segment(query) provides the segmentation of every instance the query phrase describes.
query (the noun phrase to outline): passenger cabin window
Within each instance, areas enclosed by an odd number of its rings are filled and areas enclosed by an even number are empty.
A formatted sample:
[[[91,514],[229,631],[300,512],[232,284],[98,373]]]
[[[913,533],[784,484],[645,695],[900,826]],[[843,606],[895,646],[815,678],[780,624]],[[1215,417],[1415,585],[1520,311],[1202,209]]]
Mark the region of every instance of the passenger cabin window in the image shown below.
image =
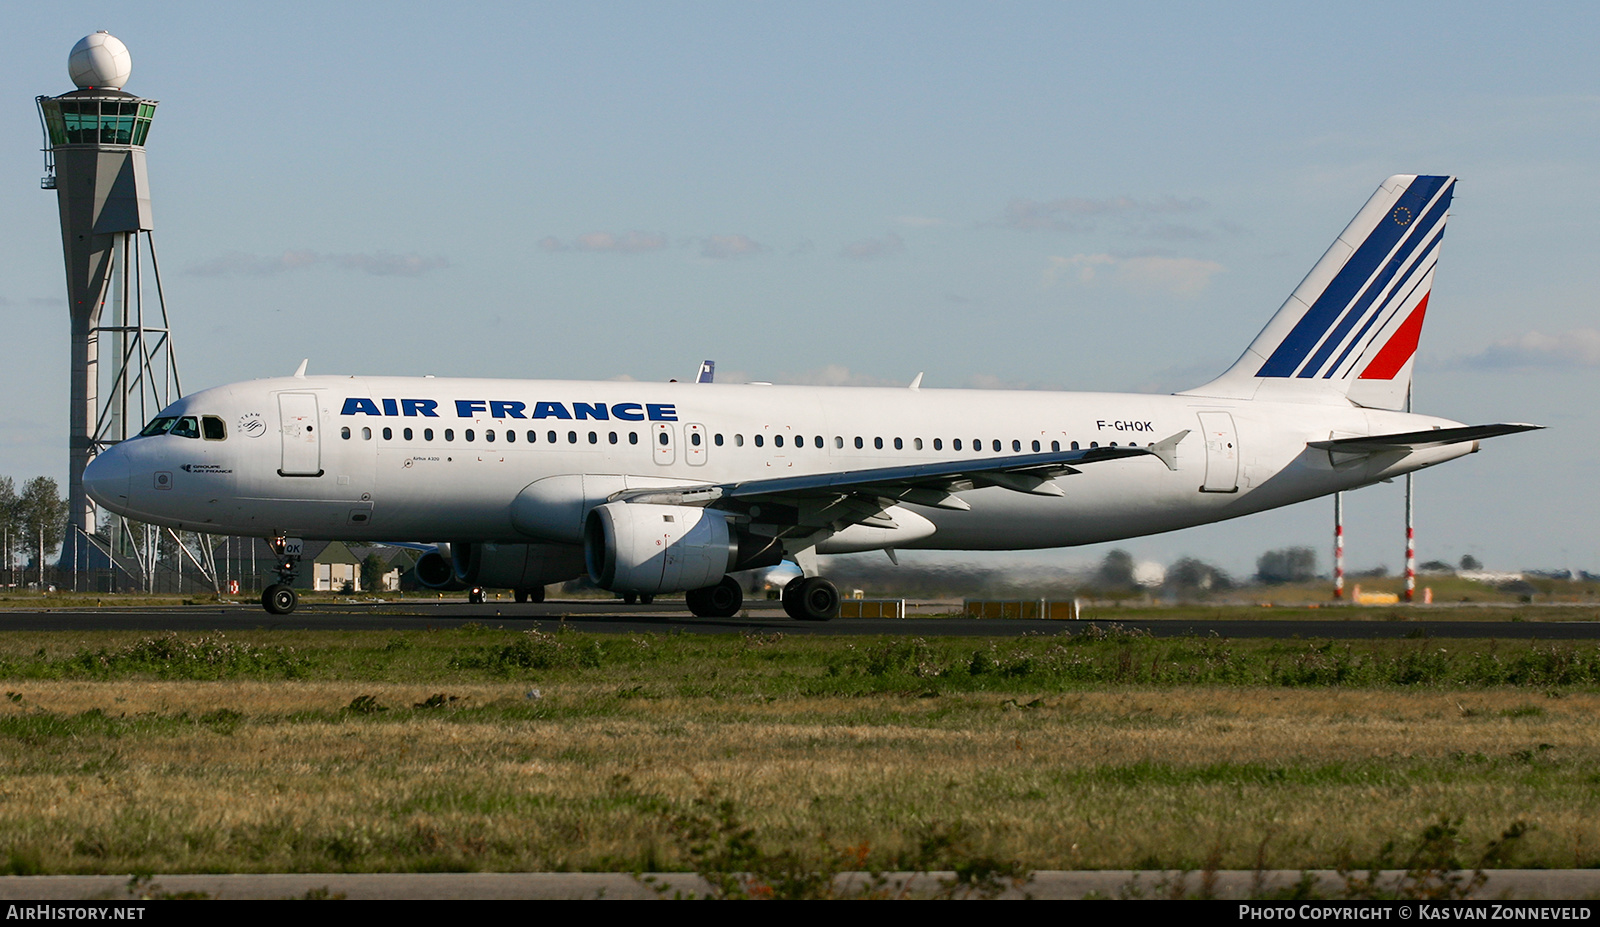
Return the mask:
[[[349,426],[345,426],[341,428],[341,438],[347,440],[351,439],[351,430]]]
[[[943,444],[942,439],[938,438],[934,438],[932,444],[933,442],[933,448],[936,452],[943,449]]]
[[[393,436],[393,432],[391,427],[384,427],[382,430],[382,436],[385,441],[392,440]]]
[[[821,435],[817,435],[814,439],[814,446],[819,449],[824,448],[824,440]]]
[[[774,443],[775,447],[780,447],[780,448],[784,446],[784,439],[783,435],[779,434],[779,435],[774,436]]]
[[[762,447],[764,443],[764,436],[758,434],[754,436],[753,440],[756,447]]]
[[[201,421],[203,437],[207,440],[224,440],[226,436],[226,429],[223,420],[216,416],[204,416]]]

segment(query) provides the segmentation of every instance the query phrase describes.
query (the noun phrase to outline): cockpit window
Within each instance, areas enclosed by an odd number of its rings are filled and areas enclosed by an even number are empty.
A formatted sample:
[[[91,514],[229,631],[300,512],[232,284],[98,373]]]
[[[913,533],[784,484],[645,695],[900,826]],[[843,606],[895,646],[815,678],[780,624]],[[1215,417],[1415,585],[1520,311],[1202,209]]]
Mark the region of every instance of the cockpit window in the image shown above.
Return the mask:
[[[191,416],[180,417],[171,428],[169,433],[174,436],[198,439],[200,436],[197,419]]]
[[[218,416],[203,416],[201,421],[203,436],[206,440],[224,440],[226,436],[226,430],[224,422]]]
[[[140,437],[158,435],[166,433],[172,426],[177,421],[176,417],[158,417],[150,422],[140,433]]]

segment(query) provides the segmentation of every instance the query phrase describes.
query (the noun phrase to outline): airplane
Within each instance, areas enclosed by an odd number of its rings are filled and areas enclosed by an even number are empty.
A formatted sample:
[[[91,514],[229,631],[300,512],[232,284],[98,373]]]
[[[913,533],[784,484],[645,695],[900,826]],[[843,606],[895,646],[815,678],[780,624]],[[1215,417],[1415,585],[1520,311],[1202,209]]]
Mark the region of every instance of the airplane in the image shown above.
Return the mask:
[[[293,583],[301,540],[443,539],[417,562],[417,580],[432,588],[511,588],[519,601],[542,599],[544,586],[584,576],[624,597],[681,593],[695,616],[731,617],[743,606],[739,573],[791,561],[800,571],[780,593],[784,609],[796,620],[828,620],[839,612],[839,590],[819,574],[817,555],[884,550],[1021,550],[1092,544],[1216,522],[1371,484],[1476,452],[1482,439],[1542,427],[1517,423],[1473,425],[1408,412],[1413,365],[1456,178],[1448,176],[1396,175],[1385,180],[1234,365],[1206,384],[1170,395],[935,389],[874,388],[304,375],[239,383],[189,394],[163,410],[135,437],[100,452],[85,470],[86,489],[97,503],[128,518],[187,531],[267,537],[281,557],[279,580],[262,593],[266,611],[283,615],[297,606]]]

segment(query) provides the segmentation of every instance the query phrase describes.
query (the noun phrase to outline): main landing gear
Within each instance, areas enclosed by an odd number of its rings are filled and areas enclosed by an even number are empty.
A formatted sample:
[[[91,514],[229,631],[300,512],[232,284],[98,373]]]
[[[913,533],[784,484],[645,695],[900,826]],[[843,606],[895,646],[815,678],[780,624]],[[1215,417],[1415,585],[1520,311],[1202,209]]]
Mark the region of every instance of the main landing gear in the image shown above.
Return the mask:
[[[835,585],[820,577],[800,577],[789,582],[782,591],[782,602],[785,612],[793,619],[806,621],[827,621],[838,616],[840,609],[840,595]]]
[[[828,621],[840,613],[840,595],[834,584],[820,577],[802,577],[792,581],[782,590],[782,602],[785,612],[793,619],[807,621]],[[743,591],[739,583],[730,576],[726,576],[717,585],[689,591],[685,595],[685,603],[695,616],[707,618],[725,618],[737,615],[743,604]]]
[[[685,602],[692,613],[698,617],[728,618],[737,615],[743,605],[743,590],[737,580],[730,576],[724,576],[717,585],[689,591],[685,595]]]
[[[263,607],[269,614],[284,615],[294,611],[298,603],[298,596],[292,585],[296,575],[301,555],[302,543],[296,539],[292,541],[282,536],[267,539],[278,559],[278,582],[270,585],[263,591],[261,600]]]
[[[542,603],[545,599],[545,589],[542,585],[534,588],[518,589],[514,590],[514,595],[516,603]]]

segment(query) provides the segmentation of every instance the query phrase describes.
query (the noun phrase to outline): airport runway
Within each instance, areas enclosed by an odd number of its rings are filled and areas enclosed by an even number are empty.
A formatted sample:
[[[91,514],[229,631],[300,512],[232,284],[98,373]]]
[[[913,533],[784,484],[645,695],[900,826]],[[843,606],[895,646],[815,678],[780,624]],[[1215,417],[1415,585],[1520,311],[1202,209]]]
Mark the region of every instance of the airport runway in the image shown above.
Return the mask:
[[[1362,617],[1326,619],[1221,619],[1124,617],[1112,610],[1077,621],[954,618],[836,619],[827,623],[790,620],[775,603],[760,602],[734,619],[698,619],[680,607],[627,606],[615,601],[573,600],[534,604],[407,601],[369,604],[307,604],[290,616],[270,616],[256,605],[0,610],[0,631],[125,630],[158,631],[233,631],[255,629],[407,630],[456,627],[471,623],[517,629],[566,627],[593,632],[622,634],[646,632],[819,634],[823,635],[1012,636],[1082,632],[1089,624],[1118,625],[1160,637],[1207,636],[1280,639],[1485,638],[1516,640],[1600,640],[1600,621],[1484,621],[1449,620],[1448,613],[1416,620],[1378,620]]]

